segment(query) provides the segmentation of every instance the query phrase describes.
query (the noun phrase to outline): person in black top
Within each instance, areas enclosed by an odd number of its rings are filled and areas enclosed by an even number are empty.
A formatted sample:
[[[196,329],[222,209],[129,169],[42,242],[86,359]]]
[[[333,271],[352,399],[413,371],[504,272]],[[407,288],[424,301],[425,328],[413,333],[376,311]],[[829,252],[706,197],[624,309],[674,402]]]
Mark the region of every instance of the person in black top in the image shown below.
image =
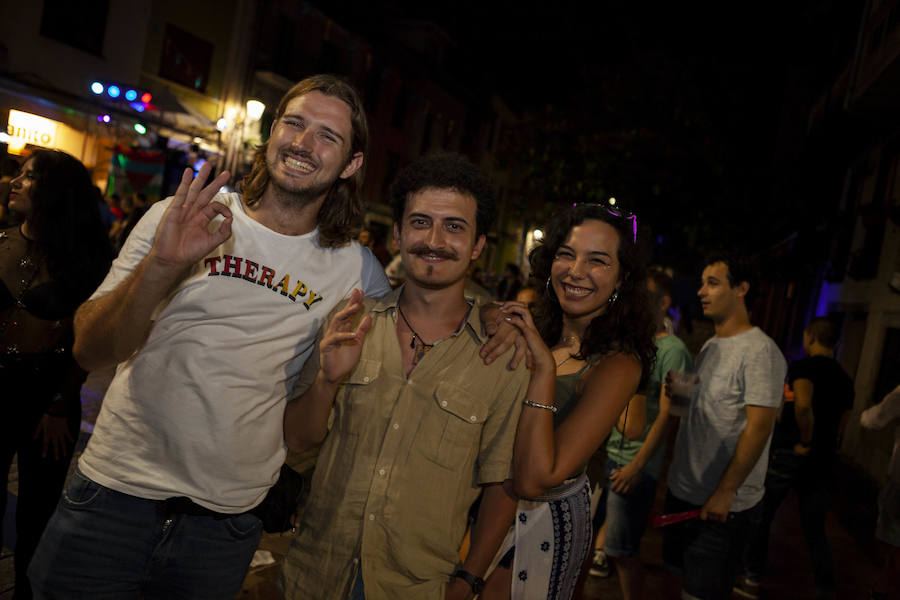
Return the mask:
[[[747,568],[734,591],[744,597],[757,598],[759,585],[765,572],[770,526],[777,510],[792,488],[798,495],[802,530],[813,562],[816,585],[822,598],[834,598],[833,563],[825,532],[825,517],[831,496],[830,484],[838,447],[854,396],[854,383],[834,357],[834,349],[838,340],[838,326],[827,317],[816,317],[810,321],[803,335],[804,349],[807,356],[792,363],[788,371],[788,389],[782,411],[774,432],[766,481],[761,519],[752,536],[749,547]]]
[[[40,537],[60,497],[80,424],[80,386],[85,374],[72,359],[72,321],[75,310],[99,284],[110,265],[111,253],[88,172],[76,158],[55,150],[37,150],[26,159],[18,176],[11,180],[9,206],[22,220],[21,225],[0,230],[0,388],[4,400],[0,420],[0,464],[7,475],[14,455],[18,455],[19,484],[16,515],[15,578],[15,600],[32,597],[26,571]],[[4,513],[7,497],[0,493],[0,514]]]

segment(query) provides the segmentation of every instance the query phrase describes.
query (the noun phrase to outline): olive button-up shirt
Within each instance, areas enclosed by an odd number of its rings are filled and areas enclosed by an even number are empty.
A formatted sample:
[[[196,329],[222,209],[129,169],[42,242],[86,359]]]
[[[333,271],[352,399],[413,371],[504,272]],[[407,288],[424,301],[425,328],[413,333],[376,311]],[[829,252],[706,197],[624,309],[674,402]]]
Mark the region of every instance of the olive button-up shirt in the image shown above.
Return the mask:
[[[530,375],[523,366],[511,372],[502,358],[486,366],[478,354],[483,341],[478,311],[474,308],[456,333],[436,344],[405,377],[396,327],[398,289],[379,300],[366,300],[364,313],[372,314],[373,323],[364,343],[361,359],[336,394],[330,431],[320,450],[309,499],[297,537],[292,544],[283,566],[286,598],[346,599],[361,567],[367,599],[440,599],[458,561],[458,551],[466,529],[468,510],[484,484],[500,482],[509,477],[516,426]],[[299,390],[311,384],[319,368],[316,352],[303,369]]]

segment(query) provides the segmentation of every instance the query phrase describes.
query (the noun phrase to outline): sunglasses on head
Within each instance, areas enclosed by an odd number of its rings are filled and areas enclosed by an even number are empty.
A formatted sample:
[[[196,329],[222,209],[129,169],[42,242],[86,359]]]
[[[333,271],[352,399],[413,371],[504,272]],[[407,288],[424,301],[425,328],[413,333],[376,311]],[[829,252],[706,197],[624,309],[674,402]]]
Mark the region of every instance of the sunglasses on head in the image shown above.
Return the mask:
[[[605,203],[573,203],[572,207],[580,206],[601,208],[605,210],[610,214],[624,220],[632,220],[633,242],[636,245],[637,227],[637,219],[636,214],[623,208]]]

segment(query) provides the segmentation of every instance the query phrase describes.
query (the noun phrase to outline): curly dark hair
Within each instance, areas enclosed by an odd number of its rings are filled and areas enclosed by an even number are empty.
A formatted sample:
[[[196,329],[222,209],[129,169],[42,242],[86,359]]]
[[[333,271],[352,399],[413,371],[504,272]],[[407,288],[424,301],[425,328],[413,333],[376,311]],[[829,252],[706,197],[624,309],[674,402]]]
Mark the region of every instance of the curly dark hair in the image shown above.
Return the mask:
[[[583,336],[579,352],[573,356],[581,361],[593,356],[622,352],[636,357],[642,364],[641,387],[645,384],[656,358],[656,347],[654,341],[656,326],[647,284],[647,268],[633,240],[631,222],[609,212],[604,206],[596,204],[580,204],[562,212],[551,221],[542,243],[530,251],[529,258],[533,277],[541,281],[549,282],[551,267],[559,247],[563,244],[574,227],[588,220],[599,220],[612,226],[618,234],[619,242],[617,257],[620,267],[620,283],[617,290],[617,299],[605,311],[590,322]],[[562,330],[562,310],[551,285],[547,284],[535,304],[535,323],[545,342],[552,347],[559,341]]]
[[[463,194],[470,194],[476,201],[476,237],[487,234],[492,225],[495,207],[495,200],[491,184],[487,176],[464,156],[456,153],[435,153],[415,160],[400,171],[390,188],[390,194],[394,221],[400,228],[408,197],[426,188],[453,189]]]
[[[31,191],[32,213],[28,220],[29,234],[40,243],[49,273],[55,280],[63,282],[78,303],[83,302],[97,287],[109,269],[112,252],[100,214],[97,200],[89,173],[80,161],[68,154],[57,150],[36,150],[29,157],[35,180]]]
[[[337,179],[327,195],[317,215],[317,223],[319,231],[319,243],[324,247],[339,247],[345,245],[355,238],[362,226],[365,209],[360,193],[364,180],[365,162],[354,174],[345,179]],[[305,78],[286,92],[275,111],[275,123],[282,117],[290,100],[315,91],[341,100],[351,108],[351,127],[352,135],[347,162],[358,152],[367,153],[369,133],[367,121],[362,101],[352,85],[338,76],[327,74],[320,74]],[[250,173],[240,182],[239,191],[247,205],[252,205],[259,201],[270,181],[266,158],[269,140],[256,148]]]

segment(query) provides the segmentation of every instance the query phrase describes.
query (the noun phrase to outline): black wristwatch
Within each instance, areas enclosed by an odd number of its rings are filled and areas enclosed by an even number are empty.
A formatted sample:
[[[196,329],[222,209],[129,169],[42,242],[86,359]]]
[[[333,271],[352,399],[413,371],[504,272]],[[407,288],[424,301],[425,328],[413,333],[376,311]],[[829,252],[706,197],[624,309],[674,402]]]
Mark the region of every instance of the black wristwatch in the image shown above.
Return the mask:
[[[478,595],[484,590],[484,581],[482,578],[462,569],[457,569],[452,576],[463,580],[469,584],[474,594]]]

